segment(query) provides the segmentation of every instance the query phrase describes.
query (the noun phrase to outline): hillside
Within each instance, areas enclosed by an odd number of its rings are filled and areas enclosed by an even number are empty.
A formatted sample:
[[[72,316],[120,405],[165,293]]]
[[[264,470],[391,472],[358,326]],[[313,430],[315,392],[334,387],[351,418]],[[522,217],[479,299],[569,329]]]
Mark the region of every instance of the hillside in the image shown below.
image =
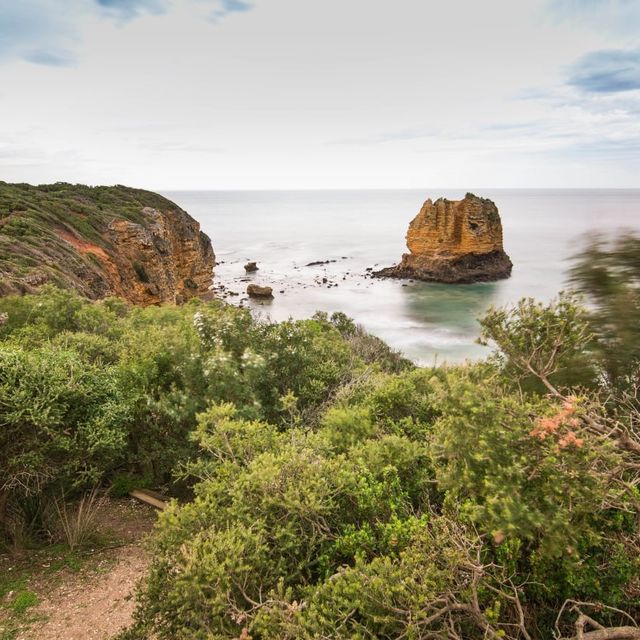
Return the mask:
[[[107,187],[92,187],[62,183],[36,186],[0,182],[0,295],[32,292],[47,283],[75,289],[90,300],[116,295],[132,303],[144,305],[181,301],[207,293],[212,283],[215,257],[210,239],[201,231],[198,223],[174,203],[155,193],[121,186]]]

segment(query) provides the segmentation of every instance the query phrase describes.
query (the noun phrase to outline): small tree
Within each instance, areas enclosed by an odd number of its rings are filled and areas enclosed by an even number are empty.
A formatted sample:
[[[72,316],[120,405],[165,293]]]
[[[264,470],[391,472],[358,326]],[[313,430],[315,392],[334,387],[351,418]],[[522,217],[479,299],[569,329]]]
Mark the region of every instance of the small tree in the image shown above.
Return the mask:
[[[492,307],[480,321],[482,330],[479,342],[485,345],[492,343],[497,347],[499,356],[508,371],[520,381],[532,377],[540,381],[547,391],[557,397],[561,396],[554,381],[556,377],[570,383],[592,380],[594,374],[586,357],[592,337],[585,310],[572,295],[562,293],[557,299],[546,305],[529,298],[521,300],[515,307],[498,309]]]

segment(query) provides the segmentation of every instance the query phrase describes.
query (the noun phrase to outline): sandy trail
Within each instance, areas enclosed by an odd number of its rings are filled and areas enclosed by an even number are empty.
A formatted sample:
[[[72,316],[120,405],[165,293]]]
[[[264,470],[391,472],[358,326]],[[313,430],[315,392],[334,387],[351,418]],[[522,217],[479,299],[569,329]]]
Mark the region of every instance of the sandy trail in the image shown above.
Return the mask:
[[[112,537],[117,546],[105,547],[86,551],[87,555],[77,571],[66,568],[52,575],[41,569],[49,565],[44,563],[39,572],[35,573],[29,583],[29,589],[36,593],[40,603],[28,610],[30,622],[16,635],[16,640],[107,640],[131,624],[135,607],[135,588],[140,579],[145,575],[150,559],[144,547],[144,541],[157,517],[157,510],[129,499],[119,500],[110,500],[101,511],[99,529]]]
[[[18,640],[106,640],[130,624],[135,606],[134,591],[135,585],[144,574],[148,565],[148,557],[145,551],[136,543],[102,553],[100,559],[87,576],[82,572],[65,581],[42,599],[41,603],[30,612],[38,617],[43,616],[43,621],[35,623],[31,628],[18,636]]]

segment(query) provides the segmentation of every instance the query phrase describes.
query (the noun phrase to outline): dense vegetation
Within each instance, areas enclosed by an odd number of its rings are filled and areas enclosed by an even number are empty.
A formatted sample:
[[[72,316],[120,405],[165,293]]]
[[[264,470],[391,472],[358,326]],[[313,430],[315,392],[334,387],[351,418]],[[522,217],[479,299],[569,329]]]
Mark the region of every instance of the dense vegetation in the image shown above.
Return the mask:
[[[91,293],[91,283],[98,279],[104,267],[93,253],[78,253],[60,234],[68,233],[99,248],[109,248],[107,226],[115,218],[142,224],[146,221],[141,211],[146,206],[163,210],[175,209],[176,205],[156,193],[121,186],[109,187],[92,187],[62,183],[47,185],[10,184],[0,181],[0,295],[18,292],[28,292],[47,281],[65,288],[70,286],[84,291],[87,296]]]
[[[174,481],[191,492],[161,515],[151,546],[154,562],[142,588],[136,624],[122,636],[130,639],[467,638],[640,638],[635,620],[640,613],[640,472],[638,328],[640,324],[640,240],[629,236],[613,247],[597,242],[574,264],[573,279],[586,301],[565,293],[547,305],[526,299],[512,309],[492,310],[482,320],[482,339],[495,349],[486,362],[434,369],[415,368],[340,314],[277,324],[258,322],[245,311],[216,303],[132,310],[115,299],[93,304],[57,289],[0,302],[0,394],[0,482],[4,536],[14,535],[17,525],[39,531],[50,496],[106,482]]]
[[[356,329],[347,318],[339,314],[330,319],[320,315],[312,320],[274,324],[253,321],[249,312],[217,302],[203,304],[196,301],[181,307],[132,308],[113,298],[93,304],[72,292],[45,286],[39,295],[0,298],[0,526],[7,538],[21,533],[12,529],[28,526],[36,530],[41,516],[52,496],[92,486],[99,481],[116,478],[117,485],[126,488],[128,476],[154,485],[171,479],[173,471],[196,451],[196,444],[189,437],[196,424],[196,415],[219,402],[234,402],[243,418],[281,423],[294,419],[309,419],[322,410],[334,391],[368,368],[395,371],[410,364],[389,350],[383,342]]]

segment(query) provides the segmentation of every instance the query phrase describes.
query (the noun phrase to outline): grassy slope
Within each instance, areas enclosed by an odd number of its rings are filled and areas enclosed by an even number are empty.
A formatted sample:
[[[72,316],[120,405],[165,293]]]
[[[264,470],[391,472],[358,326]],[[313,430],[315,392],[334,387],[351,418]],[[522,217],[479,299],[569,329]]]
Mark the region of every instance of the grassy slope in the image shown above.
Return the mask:
[[[155,193],[121,186],[107,187],[92,187],[62,183],[37,186],[0,182],[0,295],[15,291],[28,290],[28,275],[35,273],[46,273],[51,281],[62,286],[79,286],[97,276],[103,267],[92,253],[81,254],[59,236],[61,232],[69,232],[83,240],[106,250],[110,249],[106,228],[113,219],[119,218],[138,223],[144,223],[143,208],[147,206],[163,210],[178,208],[174,203]]]

